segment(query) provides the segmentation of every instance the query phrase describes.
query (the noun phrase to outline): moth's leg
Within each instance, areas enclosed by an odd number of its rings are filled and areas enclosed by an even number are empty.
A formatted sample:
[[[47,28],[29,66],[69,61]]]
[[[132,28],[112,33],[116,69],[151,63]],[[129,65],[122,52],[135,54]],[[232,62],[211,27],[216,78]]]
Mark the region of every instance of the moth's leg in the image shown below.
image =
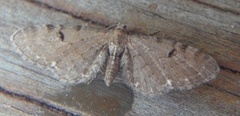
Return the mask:
[[[84,82],[88,84],[89,83],[95,78],[97,77],[98,72],[102,71],[102,67],[105,66],[107,58],[108,58],[108,46],[106,45],[104,45],[102,49],[98,55],[97,56],[92,63],[89,68],[85,69],[85,70],[82,75],[82,78],[84,78],[80,81],[78,82]]]
[[[131,55],[127,47],[126,47],[123,54],[120,65],[121,69],[121,77],[123,81],[125,81],[126,84],[129,84],[129,80],[130,82],[132,78],[131,78],[133,75],[133,65]]]

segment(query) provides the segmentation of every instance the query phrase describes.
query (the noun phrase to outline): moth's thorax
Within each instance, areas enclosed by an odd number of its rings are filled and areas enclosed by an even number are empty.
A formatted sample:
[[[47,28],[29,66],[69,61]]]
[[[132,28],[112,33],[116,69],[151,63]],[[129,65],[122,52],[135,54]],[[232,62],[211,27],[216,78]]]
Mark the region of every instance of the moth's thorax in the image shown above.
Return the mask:
[[[124,29],[120,28],[116,28],[118,29],[115,29],[108,43],[109,52],[110,56],[115,56],[119,57],[123,52],[127,43],[127,37],[125,33]]]
[[[117,29],[116,28],[112,34],[111,39],[110,37],[110,42],[115,43],[113,44],[118,45],[125,46],[127,43],[127,36],[124,29],[118,28]]]

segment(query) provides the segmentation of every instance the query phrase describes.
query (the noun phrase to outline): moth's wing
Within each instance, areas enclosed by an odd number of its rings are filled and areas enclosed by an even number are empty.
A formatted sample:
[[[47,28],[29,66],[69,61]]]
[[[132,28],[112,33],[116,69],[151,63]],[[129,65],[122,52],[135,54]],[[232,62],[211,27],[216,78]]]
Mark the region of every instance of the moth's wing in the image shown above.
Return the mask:
[[[189,89],[195,86],[208,81],[212,79],[217,75],[219,71],[219,67],[216,62],[211,56],[201,53],[197,49],[190,46],[185,46],[180,43],[176,43],[172,41],[163,39],[159,41],[156,38],[144,36],[129,36],[130,41],[128,45],[129,50],[132,57],[133,65],[133,76],[130,80],[132,86],[137,89],[137,90],[147,94],[160,94],[168,91],[172,89]]]
[[[119,81],[120,80],[126,84],[129,85],[129,79],[133,77],[133,64],[131,55],[129,50],[128,47],[126,47],[122,56],[120,66],[121,71],[119,72],[120,76],[119,79],[120,77]]]
[[[12,40],[18,49],[21,54],[27,59],[34,62],[39,65],[56,73],[59,80],[70,82],[81,81],[81,79],[86,80],[84,76],[83,78],[80,74],[86,72],[88,66],[90,66],[94,60],[101,51],[103,45],[107,42],[106,33],[102,32],[97,32],[94,29],[85,27],[86,28],[80,27],[69,27],[46,25],[42,26],[35,26],[22,29],[18,31],[12,36]]]

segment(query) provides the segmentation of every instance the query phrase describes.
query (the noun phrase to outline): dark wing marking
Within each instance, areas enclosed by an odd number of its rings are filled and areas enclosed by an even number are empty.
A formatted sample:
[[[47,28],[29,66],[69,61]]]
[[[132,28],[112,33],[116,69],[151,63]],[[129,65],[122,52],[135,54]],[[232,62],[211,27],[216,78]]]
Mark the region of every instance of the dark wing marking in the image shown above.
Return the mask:
[[[161,41],[157,41],[157,39],[152,37],[142,36],[129,36],[130,41],[128,45],[129,50],[132,57],[133,65],[133,77],[129,79],[133,87],[142,92],[148,94],[160,94],[168,91],[172,89],[189,89],[195,86],[208,81],[212,79],[216,76],[219,71],[219,67],[214,59],[208,55],[199,52],[197,49],[190,46],[185,47],[180,43],[176,43],[172,41],[163,39]]]
[[[93,63],[98,63],[102,64],[103,61],[97,61],[94,59],[100,55],[98,54],[103,54],[104,50],[103,46],[107,41],[107,34],[103,32],[95,32],[97,31],[90,28],[78,28],[72,27],[52,26],[46,25],[48,26],[37,26],[25,28],[18,31],[12,36],[12,40],[20,52],[25,58],[30,60],[45,68],[49,69],[55,72],[60,80],[71,82],[80,81],[86,81],[90,80],[85,77],[81,74],[88,71],[85,70],[94,70],[92,69],[87,69],[88,67],[92,67]],[[94,69],[95,71],[99,71],[101,66],[99,66]]]

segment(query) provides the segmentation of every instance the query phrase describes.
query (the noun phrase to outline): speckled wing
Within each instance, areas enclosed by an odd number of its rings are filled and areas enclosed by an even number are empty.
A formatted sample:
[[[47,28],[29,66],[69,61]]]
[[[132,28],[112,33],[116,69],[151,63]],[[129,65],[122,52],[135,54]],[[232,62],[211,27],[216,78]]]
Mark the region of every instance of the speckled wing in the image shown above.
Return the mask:
[[[190,46],[185,46],[180,43],[176,43],[170,40],[162,39],[157,39],[152,37],[144,36],[129,36],[129,41],[128,48],[130,52],[132,58],[133,70],[133,77],[129,78],[131,86],[137,90],[149,95],[161,94],[168,91],[172,89],[189,89],[195,86],[208,81],[212,79],[217,75],[219,71],[219,67],[214,59],[210,56],[202,53],[197,49]]]
[[[103,46],[107,41],[107,34],[103,32],[99,32],[94,29],[85,27],[69,27],[46,25],[38,26],[28,27],[20,30],[15,33],[12,37],[13,42],[16,46],[20,53],[24,58],[34,62],[38,65],[50,70],[54,72],[57,76],[56,77],[60,80],[69,82],[82,81],[80,80],[89,81],[86,78],[81,76],[81,74],[88,71],[88,67],[93,63],[96,58],[103,50]],[[103,58],[99,58],[102,60],[101,63],[105,62],[104,56]],[[94,70],[99,71],[101,66],[99,66]]]

